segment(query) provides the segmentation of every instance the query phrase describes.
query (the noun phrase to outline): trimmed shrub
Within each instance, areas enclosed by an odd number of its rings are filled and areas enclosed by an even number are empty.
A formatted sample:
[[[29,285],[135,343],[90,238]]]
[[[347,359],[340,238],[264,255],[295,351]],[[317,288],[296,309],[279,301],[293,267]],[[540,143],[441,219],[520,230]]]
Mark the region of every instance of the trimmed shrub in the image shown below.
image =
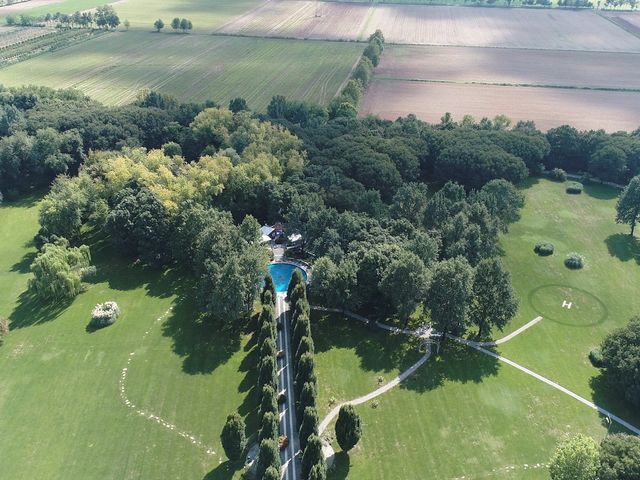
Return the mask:
[[[581,194],[584,188],[583,184],[578,182],[572,181],[573,182],[569,182],[566,188],[566,193],[571,194]]]
[[[245,423],[241,416],[236,411],[228,416],[220,437],[225,453],[231,462],[237,462],[241,460],[245,447],[246,449]]]
[[[110,301],[95,306],[92,312],[91,325],[95,328],[102,328],[113,324],[120,315],[120,310],[116,302]]]
[[[554,252],[554,245],[550,243],[546,242],[539,242],[535,245],[534,250],[534,252],[539,255],[542,256],[548,256],[553,254]]]
[[[564,263],[567,268],[574,269],[580,269],[584,267],[585,261],[584,257],[576,252],[572,252],[567,255],[565,259]]]
[[[560,168],[554,168],[551,172],[550,177],[554,180],[560,182],[565,182],[567,179],[567,175],[566,171]]]
[[[592,365],[597,368],[602,368],[604,365],[604,359],[601,351],[600,348],[593,348],[589,353],[589,359]]]

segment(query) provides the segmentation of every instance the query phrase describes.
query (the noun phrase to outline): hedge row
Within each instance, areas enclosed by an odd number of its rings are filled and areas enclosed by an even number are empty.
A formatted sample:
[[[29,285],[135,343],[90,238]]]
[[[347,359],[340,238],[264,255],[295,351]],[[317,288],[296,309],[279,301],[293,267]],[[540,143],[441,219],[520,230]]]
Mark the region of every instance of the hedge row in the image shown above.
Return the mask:
[[[300,447],[303,452],[302,461],[302,480],[324,480],[326,476],[326,465],[318,430],[319,418],[317,412],[317,380],[315,372],[314,347],[310,325],[310,308],[307,296],[305,281],[300,271],[296,270],[290,282],[287,293],[289,302],[293,307],[292,318],[292,349],[294,353],[294,386],[296,397],[296,412],[299,428]]]
[[[372,79],[375,67],[377,67],[384,48],[384,36],[381,30],[377,30],[369,38],[367,47],[365,48],[358,64],[354,70],[349,81],[339,96],[333,99],[329,106],[329,114],[330,118],[344,117],[354,117],[356,116],[365,91]]]
[[[275,311],[275,289],[271,276],[267,275],[265,279],[265,283],[261,296],[262,310],[258,319],[258,335],[257,346],[260,352],[259,371],[257,388],[261,395],[259,410],[260,426],[258,442],[259,442],[259,449],[256,472],[256,479],[270,478],[273,471],[279,472],[281,467],[279,448],[279,429],[278,400],[277,394],[278,388],[277,361],[278,353],[276,344],[277,326]]]

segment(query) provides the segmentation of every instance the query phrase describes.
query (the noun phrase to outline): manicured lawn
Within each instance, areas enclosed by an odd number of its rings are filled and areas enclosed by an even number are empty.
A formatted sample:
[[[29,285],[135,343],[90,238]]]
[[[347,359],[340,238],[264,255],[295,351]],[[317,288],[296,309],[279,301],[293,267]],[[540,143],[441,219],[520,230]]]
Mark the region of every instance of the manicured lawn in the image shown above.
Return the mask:
[[[0,70],[0,82],[8,86],[15,86],[30,82],[55,88],[76,88],[106,104],[124,104],[134,101],[141,89],[154,89],[174,96],[181,101],[199,101],[212,100],[226,106],[231,98],[243,96],[253,110],[264,111],[273,95],[285,95],[290,98],[325,103],[330,101],[348,76],[363,47],[347,43],[227,37],[192,34],[157,33],[131,31],[124,33],[111,33],[56,52],[45,54]]]
[[[514,329],[541,314],[544,320],[522,335],[500,347],[500,353],[553,380],[636,424],[640,424],[640,416],[623,404],[597,380],[598,370],[592,367],[588,359],[589,351],[600,344],[605,335],[612,330],[625,325],[631,316],[640,314],[640,298],[637,293],[640,282],[640,241],[630,239],[628,227],[615,223],[615,207],[618,190],[602,186],[587,186],[583,195],[570,195],[565,193],[565,185],[542,179],[532,181],[532,185],[524,190],[526,201],[521,220],[513,225],[503,240],[505,252],[504,260],[513,275],[514,285],[522,302],[517,319],[508,328]],[[576,271],[566,268],[563,263],[566,254],[574,251],[586,256],[586,268]],[[535,243],[542,240],[552,242],[557,249],[551,257],[539,257],[532,251]],[[573,303],[571,309],[561,307],[565,301]]]
[[[367,394],[393,378],[417,361],[422,355],[417,344],[407,341],[407,337],[399,335],[392,335],[376,329],[371,329],[344,316],[314,312],[312,318],[312,331],[316,355],[316,369],[320,382],[318,401],[318,412],[321,418],[331,410],[333,403],[340,403]]]
[[[99,272],[92,285],[69,305],[43,306],[25,293],[28,265],[34,250],[28,243],[37,230],[37,205],[32,199],[0,208],[0,314],[10,316],[12,330],[0,352],[0,422],[3,477],[14,479],[48,478],[53,479],[193,478],[232,479],[218,437],[227,414],[237,409],[247,417],[249,432],[256,427],[252,349],[246,336],[232,335],[197,322],[189,279],[173,271],[161,272],[131,267],[100,241],[92,244],[92,253]],[[86,331],[91,310],[95,303],[116,300],[124,313],[114,326],[94,332]],[[128,367],[126,395],[139,409],[162,418],[176,427],[171,430],[127,407],[120,396],[119,381],[124,367]],[[187,432],[215,451],[213,455],[176,432]],[[156,321],[173,305],[174,309],[163,322]]]
[[[403,384],[377,398],[377,408],[371,401],[356,408],[363,418],[363,441],[346,456],[334,442],[337,451],[336,466],[328,478],[407,479],[423,478],[424,472],[429,472],[429,478],[451,479],[456,478],[547,479],[548,475],[545,465],[557,441],[569,434],[581,432],[600,437],[607,431],[596,413],[557,391],[487,356],[462,346],[450,344],[443,356],[431,359]],[[320,417],[327,412],[326,402],[332,395],[338,401],[359,396],[377,388],[377,376],[381,375],[388,380],[420,356],[400,340],[337,317],[325,317],[313,325],[319,386]],[[325,433],[331,438],[334,429],[332,424]]]
[[[598,439],[606,434],[606,426],[598,414],[577,401],[507,365],[466,347],[449,344],[441,357],[431,359],[418,372],[399,387],[377,398],[377,408],[370,403],[357,407],[364,421],[364,440],[349,455],[339,454],[330,478],[404,479],[423,478],[426,471],[431,478],[458,478],[548,479],[546,465],[556,443],[570,434],[585,433]],[[573,196],[564,193],[565,185],[535,178],[523,190],[528,200],[521,218],[503,239],[504,261],[512,272],[521,303],[519,315],[504,332],[493,332],[498,339],[541,314],[545,319],[495,351],[571,389],[637,425],[640,417],[603,386],[587,357],[589,350],[598,344],[609,331],[625,324],[631,315],[640,311],[637,288],[640,283],[640,247],[631,243],[626,227],[614,224],[617,190],[599,186],[587,186],[583,195]],[[342,348],[319,350],[317,357],[321,410],[330,395],[339,400],[356,397],[375,389],[377,374],[387,366],[389,379],[398,367],[397,345],[386,336],[337,318],[313,330],[317,345],[330,344],[332,337]],[[574,250],[586,256],[587,266],[581,271],[571,271],[563,265],[565,255]],[[532,250],[536,242],[542,240],[553,242],[557,250],[551,257],[538,257]],[[563,301],[572,302],[572,309],[562,308]],[[610,430],[622,430],[615,423]]]

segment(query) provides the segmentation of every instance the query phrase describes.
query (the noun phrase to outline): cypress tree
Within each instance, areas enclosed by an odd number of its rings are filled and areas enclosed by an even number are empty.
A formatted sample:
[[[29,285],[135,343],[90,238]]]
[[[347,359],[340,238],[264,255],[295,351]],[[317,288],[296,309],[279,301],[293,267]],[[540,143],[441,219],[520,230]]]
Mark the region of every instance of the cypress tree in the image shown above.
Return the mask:
[[[258,335],[257,344],[261,347],[266,341],[271,340],[275,345],[276,334],[276,330],[275,326],[269,323],[264,323],[260,328]]]
[[[341,407],[335,427],[336,439],[342,450],[347,451],[353,448],[359,441],[362,435],[361,421],[359,416],[355,411],[352,405],[347,404]]]
[[[305,407],[303,417],[301,424],[299,432],[300,442],[300,446],[303,451],[306,447],[307,442],[308,438],[312,435],[318,435],[318,429],[319,419],[316,408],[312,407]]]
[[[327,470],[326,463],[323,458],[321,461],[313,466],[308,476],[308,480],[326,480]]]
[[[259,440],[260,442],[265,439],[277,440],[279,432],[278,427],[278,416],[271,411],[267,411],[263,416],[261,426],[259,433]]]
[[[264,286],[262,292],[262,302],[263,304],[268,303],[264,301],[264,296],[266,292],[270,292],[271,296],[271,302],[272,304],[275,300],[276,293],[275,290],[275,286],[272,278],[270,274],[266,274],[264,281]]]
[[[300,284],[304,284],[304,279],[302,273],[300,269],[296,268],[294,271],[288,286],[287,295],[288,298],[290,298],[294,288],[298,285]]]
[[[275,343],[272,338],[266,338],[264,342],[261,344],[260,351],[260,357],[263,358],[269,356],[275,357],[277,353],[277,348]]]
[[[294,365],[297,365],[300,359],[305,353],[314,354],[314,347],[313,340],[307,336],[303,336],[300,341],[295,354],[294,361]]]
[[[260,362],[258,380],[258,390],[262,391],[263,387],[267,385],[272,386],[274,389],[277,388],[277,383],[276,362],[273,356],[269,356],[267,357],[263,357]]]
[[[261,479],[259,480],[281,480],[281,476],[279,471],[271,465],[265,472]]]
[[[268,413],[272,413],[277,417],[278,413],[277,398],[275,389],[270,385],[264,385],[261,392],[261,400],[259,412],[261,416],[265,416]]]
[[[306,288],[304,283],[298,283],[293,289],[288,297],[288,301],[289,301],[291,305],[296,305],[300,301],[306,301]]]
[[[241,460],[243,452],[246,447],[245,424],[241,416],[236,411],[228,416],[220,437],[223,448],[227,456],[231,462],[235,463]]]
[[[312,435],[307,439],[307,444],[302,457],[302,478],[309,478],[309,475],[313,467],[318,464],[322,464],[324,461],[324,457],[322,451],[322,444],[320,438],[316,435]]]
[[[292,350],[297,352],[302,337],[306,336],[311,338],[311,331],[309,317],[307,316],[300,316],[297,321],[294,328],[292,338]]]
[[[310,382],[306,382],[303,386],[301,392],[299,396],[297,412],[297,419],[300,424],[303,420],[303,414],[308,406],[315,409],[317,406],[317,393],[316,388],[314,383]]]
[[[256,472],[256,478],[263,479],[265,474],[269,467],[273,467],[278,473],[281,466],[279,451],[275,440],[269,439],[261,440],[259,451]]]

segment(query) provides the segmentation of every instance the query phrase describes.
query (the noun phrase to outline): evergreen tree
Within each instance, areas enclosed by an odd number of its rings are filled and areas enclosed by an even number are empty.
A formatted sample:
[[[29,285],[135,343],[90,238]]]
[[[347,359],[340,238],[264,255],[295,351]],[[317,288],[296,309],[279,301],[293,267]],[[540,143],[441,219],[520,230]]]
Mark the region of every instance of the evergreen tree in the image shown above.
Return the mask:
[[[316,408],[310,406],[305,408],[299,432],[300,443],[300,447],[303,451],[306,447],[307,442],[308,438],[312,435],[318,435],[318,431],[319,419]]]
[[[259,433],[259,440],[260,442],[265,439],[270,439],[277,440],[279,431],[278,428],[278,416],[272,412],[268,411],[263,415],[262,420],[261,427]]]
[[[266,439],[261,441],[258,456],[256,471],[256,479],[263,479],[267,470],[271,467],[279,472],[281,467],[280,456],[276,441],[271,439]]]
[[[220,437],[225,453],[231,462],[237,462],[241,460],[243,452],[246,447],[245,424],[241,416],[236,411],[228,416]]]
[[[302,273],[300,269],[296,268],[293,273],[290,281],[288,287],[287,293],[287,297],[290,298],[294,288],[298,285],[300,284],[304,284],[304,278]]]
[[[306,382],[303,386],[298,399],[297,419],[300,424],[303,420],[303,414],[307,407],[311,407],[315,409],[317,405],[317,390],[314,382]]]
[[[307,439],[307,444],[302,457],[302,478],[308,478],[313,467],[324,462],[324,456],[322,452],[322,444],[320,438],[316,435],[312,435]]]
[[[359,416],[355,411],[352,405],[347,404],[341,407],[335,427],[336,439],[341,448],[345,451],[352,449],[359,441],[362,435],[361,421]]]
[[[264,417],[266,414],[271,413],[277,416],[278,414],[278,409],[276,392],[273,386],[269,385],[264,385],[261,392],[261,401],[259,410],[259,414]]]
[[[273,387],[275,389],[277,385],[276,360],[271,356],[267,357],[263,357],[260,362],[259,366],[258,385],[258,390],[262,391],[263,387],[268,385]]]

